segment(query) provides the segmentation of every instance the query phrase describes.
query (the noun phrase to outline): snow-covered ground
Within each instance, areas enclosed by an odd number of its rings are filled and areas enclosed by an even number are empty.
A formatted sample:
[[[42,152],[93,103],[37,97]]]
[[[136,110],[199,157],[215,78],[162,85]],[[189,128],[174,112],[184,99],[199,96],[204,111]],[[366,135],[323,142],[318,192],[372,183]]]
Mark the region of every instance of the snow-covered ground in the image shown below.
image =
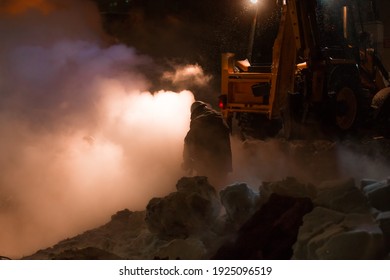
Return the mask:
[[[268,173],[271,168],[264,170],[264,166],[274,164],[275,174],[255,186],[244,182],[236,181],[223,188],[217,189],[210,185],[205,177],[184,177],[177,182],[176,191],[161,197],[156,197],[149,201],[146,209],[139,211],[122,210],[113,215],[108,223],[60,242],[53,246],[26,257],[26,259],[178,259],[245,258],[337,259],[382,259],[388,257],[390,232],[389,228],[390,214],[390,183],[387,178],[386,159],[373,155],[369,144],[364,143],[364,151],[358,156],[354,150],[357,144],[346,143],[341,159],[333,154],[342,147],[335,148],[340,144],[320,141],[314,142],[287,142],[271,139],[272,144],[261,141],[253,141],[247,147],[253,170],[246,170],[246,174],[251,173],[255,181]],[[271,151],[270,147],[277,144],[288,148],[288,153],[294,160],[285,157],[286,149],[280,149],[277,156],[267,158],[261,151]],[[294,171],[307,166],[307,174],[302,178],[303,172],[293,176]],[[344,162],[353,159],[357,169],[353,169],[353,164]],[[245,240],[250,240],[251,244],[249,252]],[[237,176],[241,172],[236,171],[231,177]],[[254,150],[263,156],[255,155]],[[285,166],[294,166],[290,170]]]

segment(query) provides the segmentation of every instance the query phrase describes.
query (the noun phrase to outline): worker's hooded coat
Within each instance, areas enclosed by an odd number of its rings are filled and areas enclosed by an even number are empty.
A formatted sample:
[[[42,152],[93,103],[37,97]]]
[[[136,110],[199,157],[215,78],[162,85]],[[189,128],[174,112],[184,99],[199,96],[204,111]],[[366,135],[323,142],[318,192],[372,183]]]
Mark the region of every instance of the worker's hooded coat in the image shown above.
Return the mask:
[[[220,114],[211,108],[205,106],[201,106],[191,113],[191,118],[190,129],[185,137],[184,154],[184,164],[188,168],[194,169],[197,173],[197,175],[202,175],[214,177],[221,175],[225,177],[227,173],[232,171],[232,156],[230,142],[230,130],[229,128]]]

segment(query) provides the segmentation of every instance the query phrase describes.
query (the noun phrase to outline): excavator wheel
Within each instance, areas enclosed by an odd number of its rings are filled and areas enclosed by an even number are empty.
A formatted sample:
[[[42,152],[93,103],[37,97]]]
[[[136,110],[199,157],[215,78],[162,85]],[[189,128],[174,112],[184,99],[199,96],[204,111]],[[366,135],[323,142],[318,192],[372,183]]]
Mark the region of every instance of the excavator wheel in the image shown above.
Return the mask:
[[[338,92],[336,96],[336,113],[335,120],[338,127],[339,128],[344,131],[352,128],[355,122],[357,114],[358,104],[356,96],[354,92],[350,87],[346,86],[346,87],[341,88]]]

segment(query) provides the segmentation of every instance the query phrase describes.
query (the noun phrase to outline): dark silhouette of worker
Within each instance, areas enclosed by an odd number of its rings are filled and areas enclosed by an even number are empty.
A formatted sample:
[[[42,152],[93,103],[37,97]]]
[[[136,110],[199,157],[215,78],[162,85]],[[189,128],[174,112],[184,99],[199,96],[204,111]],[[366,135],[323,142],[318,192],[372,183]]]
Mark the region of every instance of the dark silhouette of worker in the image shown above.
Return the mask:
[[[200,101],[195,101],[191,107],[191,117],[190,128],[184,140],[183,163],[182,168],[191,172],[195,171],[196,175],[201,176],[207,176],[210,183],[219,188],[223,183],[224,185],[228,173],[232,171],[232,156],[230,142],[230,130],[220,113],[214,110],[204,102]]]

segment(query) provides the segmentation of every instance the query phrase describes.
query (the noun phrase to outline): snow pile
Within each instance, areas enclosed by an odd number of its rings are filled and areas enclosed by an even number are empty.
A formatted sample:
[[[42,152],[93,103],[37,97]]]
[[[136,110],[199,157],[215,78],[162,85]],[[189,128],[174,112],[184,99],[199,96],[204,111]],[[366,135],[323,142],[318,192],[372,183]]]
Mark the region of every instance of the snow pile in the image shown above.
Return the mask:
[[[151,199],[145,211],[132,212],[126,209],[113,215],[110,222],[96,229],[88,231],[73,238],[65,240],[50,248],[42,250],[31,256],[25,257],[25,259],[82,259],[86,258],[93,259],[115,258],[120,259],[204,259],[209,257],[217,245],[218,235],[216,231],[220,209],[220,205],[216,191],[208,182],[206,177],[184,177],[177,182],[177,191],[164,197]]]
[[[383,233],[370,214],[348,213],[339,212],[331,209],[320,207],[316,207],[312,212],[304,217],[303,225],[300,230],[297,242],[294,247],[294,259],[376,259],[384,257],[383,246]]]
[[[215,190],[208,182],[206,177],[182,177],[176,185],[177,191],[164,197],[151,199],[146,210],[135,212],[124,210],[113,215],[110,222],[100,227],[59,243],[51,248],[39,251],[25,259],[210,259],[214,258],[221,259],[384,259],[390,250],[390,212],[388,208],[381,210],[371,199],[376,191],[381,192],[384,201],[390,201],[389,193],[384,194],[383,189],[389,188],[389,181],[363,181],[361,188],[356,187],[352,179],[326,181],[317,186],[301,183],[291,176],[280,181],[264,183],[257,193],[244,183],[238,183],[228,186],[217,194]]]
[[[387,186],[382,182],[375,182],[366,186],[361,190],[355,186],[353,179],[329,181],[319,185],[318,189],[318,193],[314,201],[317,206],[313,211],[304,217],[303,225],[300,230],[297,242],[294,247],[294,259],[374,259],[383,258],[387,252],[384,245],[386,237],[380,225],[375,219],[375,215],[371,214],[379,210],[378,207],[383,205],[383,201],[390,201],[389,193],[385,194],[383,191]],[[381,219],[383,224],[386,224],[386,215],[380,214]]]
[[[367,197],[371,206],[376,210],[376,221],[379,226],[383,232],[384,235],[385,249],[386,252],[390,252],[390,177],[386,180],[367,182],[363,181],[361,186],[363,191]]]
[[[367,197],[371,205],[378,210],[383,211],[390,211],[390,178],[386,179],[388,180],[379,181],[375,181],[371,183],[366,182],[362,182],[362,189],[363,191]]]
[[[253,191],[247,184],[243,183],[237,183],[232,185],[231,185],[220,191],[220,199],[222,204],[225,209],[227,222],[230,222],[233,226],[238,227],[242,225],[255,211],[259,206],[259,194]]]
[[[186,238],[194,234],[198,234],[207,229],[214,223],[218,216],[220,209],[215,189],[209,184],[206,177],[182,177],[177,184],[177,192],[174,192],[163,198],[153,198],[146,207],[147,215],[145,220],[150,231],[164,238]]]

